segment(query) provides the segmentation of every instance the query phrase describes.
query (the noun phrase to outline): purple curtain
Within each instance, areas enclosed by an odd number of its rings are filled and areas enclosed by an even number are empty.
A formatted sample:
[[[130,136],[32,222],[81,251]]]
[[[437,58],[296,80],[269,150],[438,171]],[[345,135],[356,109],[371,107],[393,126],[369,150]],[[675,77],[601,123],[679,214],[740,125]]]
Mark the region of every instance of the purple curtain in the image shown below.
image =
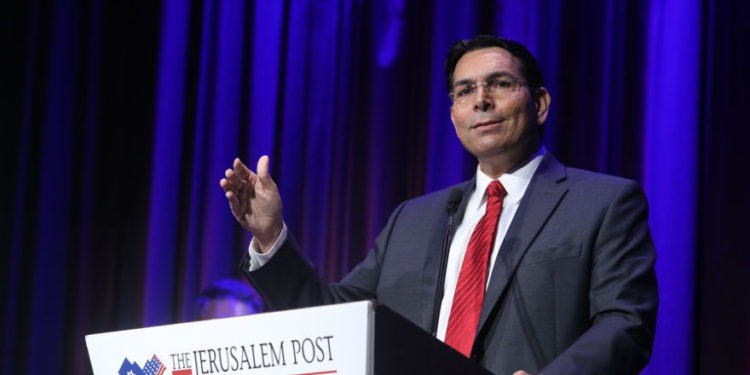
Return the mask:
[[[332,0],[309,1],[173,0],[143,4],[96,0],[35,1],[0,4],[3,49],[0,153],[4,177],[0,197],[0,272],[2,373],[90,373],[83,336],[92,333],[190,320],[198,291],[221,277],[241,277],[235,268],[250,239],[234,222],[217,181],[237,155],[253,166],[260,155],[270,154],[272,173],[282,192],[285,222],[315,265],[331,280],[337,280],[363,258],[393,208],[402,201],[472,177],[476,163],[459,144],[451,124],[443,74],[443,58],[452,41],[488,32],[524,42],[540,60],[553,101],[545,136],[546,146],[566,164],[632,178],[644,184],[651,206],[651,224],[657,247],[661,301],[653,359],[644,374],[750,373],[750,241],[743,233],[750,204],[742,182],[750,170],[749,129],[743,125],[750,45],[750,5],[743,1],[609,0],[594,2],[478,0],[433,2]]]

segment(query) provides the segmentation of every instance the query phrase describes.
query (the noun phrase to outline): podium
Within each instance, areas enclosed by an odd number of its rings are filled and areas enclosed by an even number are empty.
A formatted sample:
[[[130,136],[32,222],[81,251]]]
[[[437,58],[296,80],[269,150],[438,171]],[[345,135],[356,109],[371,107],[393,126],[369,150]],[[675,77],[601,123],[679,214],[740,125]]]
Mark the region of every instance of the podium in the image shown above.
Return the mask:
[[[168,325],[88,335],[86,341],[94,375],[166,375],[243,374],[272,375],[318,375],[331,374],[362,375],[469,374],[486,375],[491,373],[433,337],[412,323],[386,307],[369,301],[339,304],[237,317]]]

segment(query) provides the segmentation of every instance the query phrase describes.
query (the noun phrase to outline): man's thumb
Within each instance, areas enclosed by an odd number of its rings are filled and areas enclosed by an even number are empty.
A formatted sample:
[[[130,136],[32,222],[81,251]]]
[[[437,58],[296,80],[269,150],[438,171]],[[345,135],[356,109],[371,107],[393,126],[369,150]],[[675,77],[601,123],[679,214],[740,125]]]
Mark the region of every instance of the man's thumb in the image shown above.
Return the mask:
[[[258,161],[257,168],[257,174],[263,184],[266,185],[273,181],[272,180],[269,171],[269,158],[267,155],[263,155]]]

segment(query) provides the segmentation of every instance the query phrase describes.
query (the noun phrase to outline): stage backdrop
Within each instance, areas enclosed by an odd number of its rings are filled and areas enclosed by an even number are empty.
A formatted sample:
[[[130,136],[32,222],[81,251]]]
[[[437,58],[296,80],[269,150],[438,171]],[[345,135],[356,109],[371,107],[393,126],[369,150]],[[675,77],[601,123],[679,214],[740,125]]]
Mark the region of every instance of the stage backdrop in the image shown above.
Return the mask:
[[[216,279],[233,276],[249,238],[233,220],[218,182],[236,155],[253,165],[260,155],[270,154],[273,175],[282,191],[286,224],[322,273],[336,281],[362,259],[392,209],[401,201],[472,177],[476,162],[461,148],[452,128],[443,74],[444,56],[451,42],[480,33],[496,34],[524,42],[540,60],[552,98],[552,110],[545,134],[546,145],[563,163],[635,179],[645,187],[651,206],[661,300],[654,353],[646,374],[750,374],[750,241],[745,233],[750,209],[745,193],[750,157],[746,120],[750,33],[750,4],[741,0],[472,1],[338,0],[254,1],[227,0],[142,2],[90,0],[31,1],[2,4],[2,98],[0,111],[2,167],[0,275],[2,374],[89,373],[84,334],[190,320],[197,292]]]

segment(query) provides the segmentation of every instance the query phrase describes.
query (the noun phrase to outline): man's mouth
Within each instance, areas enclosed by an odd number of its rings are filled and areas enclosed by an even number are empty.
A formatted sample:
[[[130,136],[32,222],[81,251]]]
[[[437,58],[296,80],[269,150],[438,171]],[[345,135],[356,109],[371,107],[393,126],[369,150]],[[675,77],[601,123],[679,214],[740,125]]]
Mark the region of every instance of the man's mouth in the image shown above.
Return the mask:
[[[499,124],[504,120],[487,120],[489,121],[485,121],[477,123],[471,126],[472,129],[479,129],[491,127]]]

